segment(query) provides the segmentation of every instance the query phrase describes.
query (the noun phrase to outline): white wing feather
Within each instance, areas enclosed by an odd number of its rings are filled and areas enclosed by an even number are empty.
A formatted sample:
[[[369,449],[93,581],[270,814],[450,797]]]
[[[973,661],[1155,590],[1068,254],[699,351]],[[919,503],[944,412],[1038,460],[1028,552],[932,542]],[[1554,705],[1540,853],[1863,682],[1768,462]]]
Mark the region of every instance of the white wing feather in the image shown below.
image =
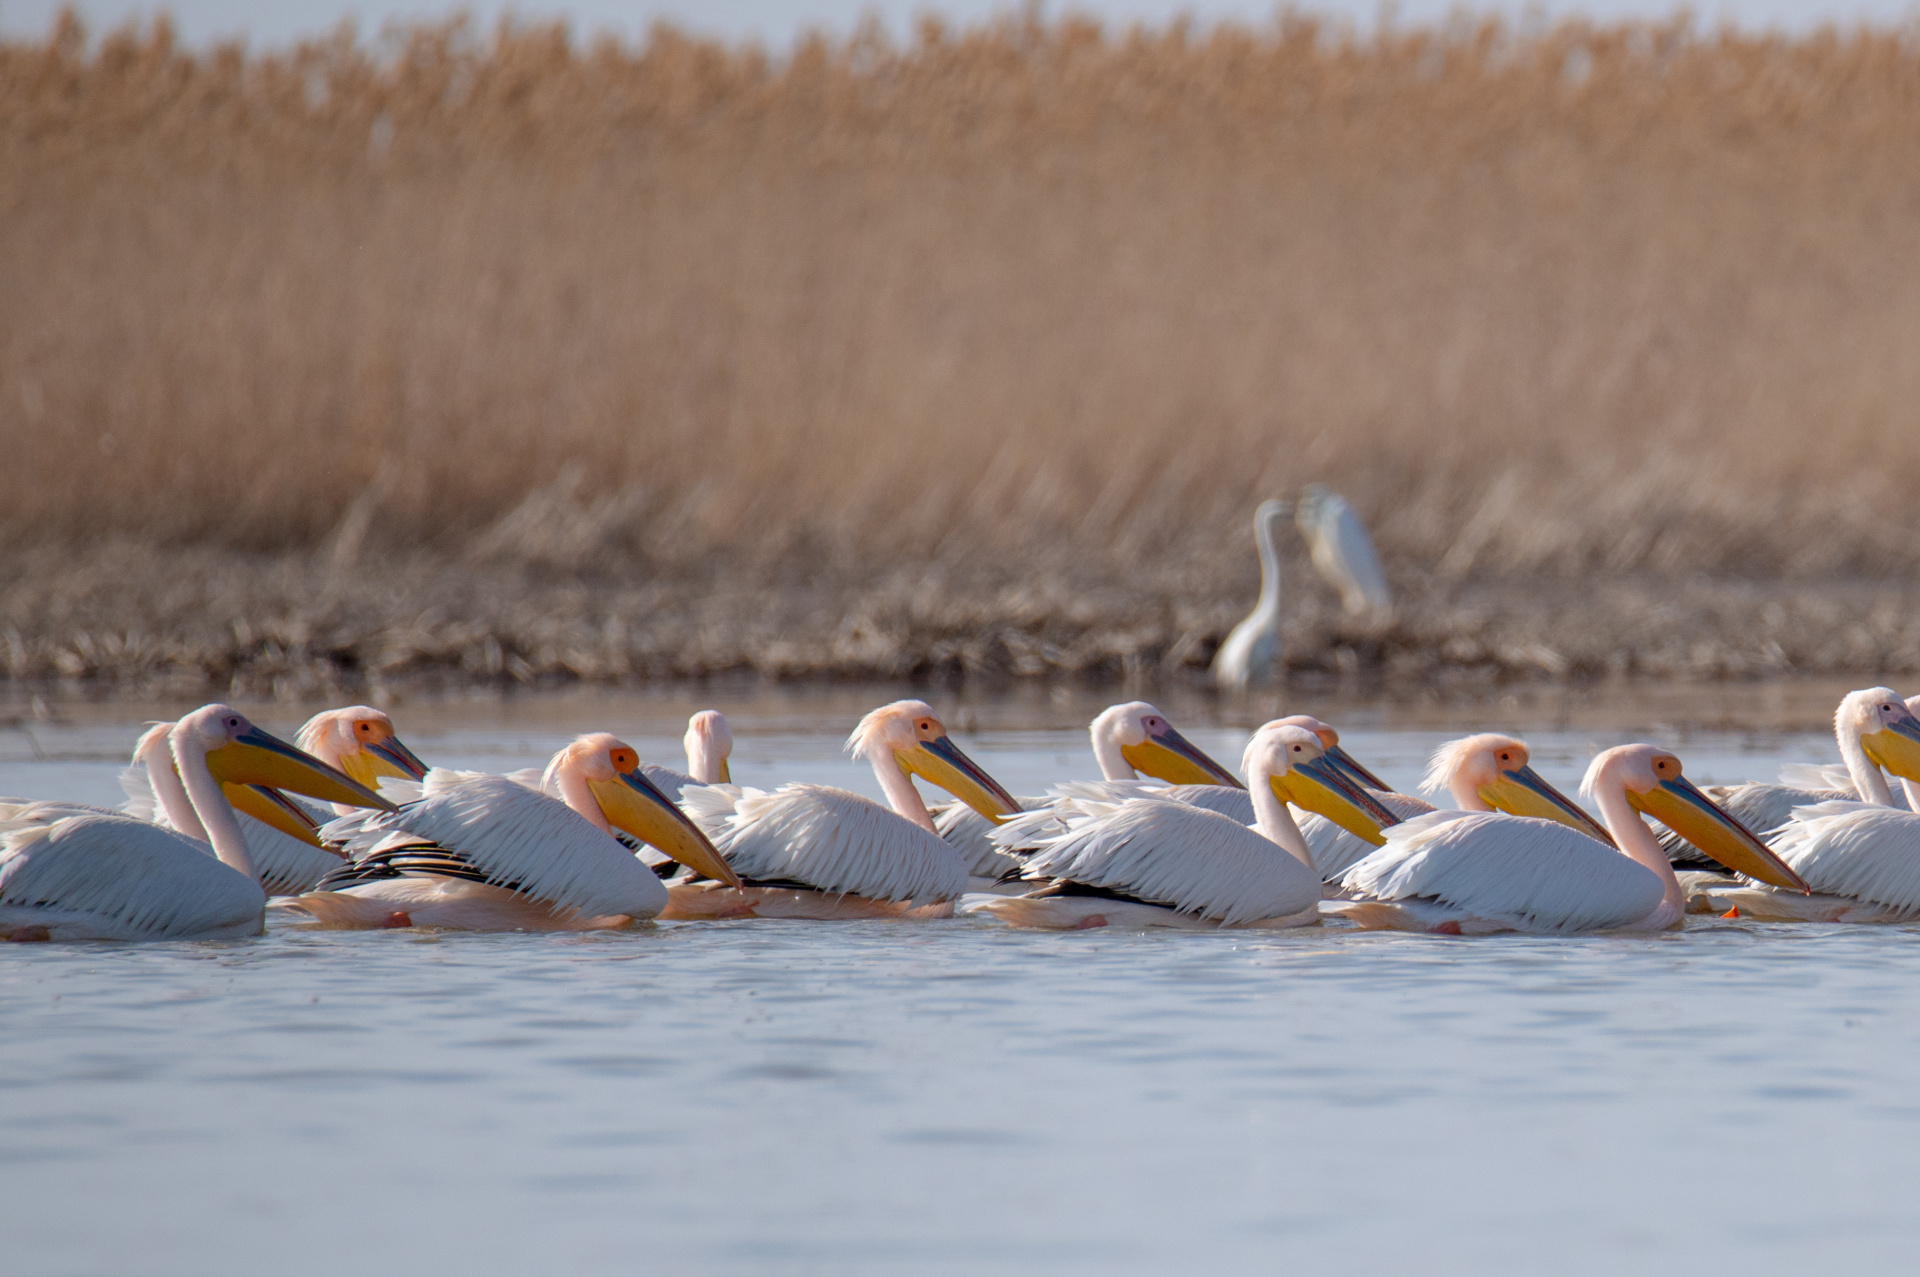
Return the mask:
[[[1651,914],[1662,901],[1663,885],[1654,873],[1613,849],[1558,822],[1503,814],[1438,811],[1389,829],[1387,844],[1354,866],[1341,881],[1357,895],[1385,900],[1435,899],[1479,917],[1509,921],[1527,931],[1588,931],[1627,926]]]
[[[1229,786],[1179,785],[1137,780],[1070,781],[1054,786],[1050,794],[1059,823],[1082,813],[1086,802],[1113,803],[1132,798],[1168,798],[1226,815],[1243,825],[1251,826],[1256,819],[1250,792]],[[1376,847],[1318,814],[1294,808],[1295,819],[1323,880],[1333,882],[1352,866],[1375,851]],[[1028,846],[1056,832],[1037,820],[1021,824],[1010,822],[1000,827],[1009,833],[993,840],[1004,846]],[[1373,795],[1404,821],[1435,810],[1430,803],[1411,795],[1373,791]]]
[[[682,791],[688,786],[700,784],[691,775],[674,769],[643,761],[639,766],[643,774],[670,799],[677,803],[681,800]]]
[[[1902,908],[1920,907],[1920,814],[1847,801],[1831,801],[1794,809],[1791,820],[1771,844],[1776,852],[1818,893],[1846,896]]]
[[[935,827],[942,839],[955,849],[972,876],[998,878],[1018,871],[1025,862],[1022,858],[1002,851],[995,844],[992,835],[1000,826],[964,802],[956,801],[946,805],[935,813]],[[1024,811],[1046,806],[1048,800],[1043,797],[1015,797]]]
[[[966,890],[967,867],[957,852],[940,838],[877,803],[849,791],[821,785],[789,784],[771,793],[749,788],[689,785],[682,792],[683,805],[742,877],[762,881],[797,881],[824,892],[853,894],[877,900],[931,903],[955,899]]]
[[[427,773],[427,797],[396,812],[346,816],[323,826],[322,838],[343,844],[355,860],[400,833],[459,853],[494,884],[516,884],[525,896],[589,916],[620,914],[649,917],[666,907],[666,890],[657,877],[626,848],[564,804],[501,776],[436,768]]]
[[[67,814],[68,804],[43,804],[19,809],[0,826],[0,906],[43,909],[55,914],[86,915],[105,925],[103,929],[129,937],[182,937],[244,926],[261,918],[266,896],[258,885],[213,857],[205,846],[176,833],[122,815]]]
[[[1060,878],[1117,891],[1225,923],[1237,923],[1298,913],[1320,899],[1319,877],[1286,851],[1229,816],[1180,802],[1155,798],[1126,799],[1107,813],[1083,821],[1033,854],[1023,876],[1033,879]]]

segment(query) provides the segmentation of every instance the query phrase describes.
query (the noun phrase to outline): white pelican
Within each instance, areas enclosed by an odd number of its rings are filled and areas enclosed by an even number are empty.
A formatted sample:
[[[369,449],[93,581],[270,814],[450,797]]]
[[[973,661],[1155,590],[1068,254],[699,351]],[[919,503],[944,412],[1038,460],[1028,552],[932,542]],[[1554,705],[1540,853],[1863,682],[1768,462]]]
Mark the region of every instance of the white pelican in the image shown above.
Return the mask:
[[[215,703],[183,717],[169,732],[170,749],[192,811],[212,845],[122,814],[73,814],[70,806],[54,803],[18,807],[0,826],[0,935],[16,940],[228,938],[261,933],[266,899],[237,818],[222,792],[223,784],[264,785],[329,801],[391,809],[391,805],[339,772],[259,729],[232,709]]]
[[[673,904],[663,917],[915,918],[946,917],[968,884],[967,864],[935,831],[930,813],[910,778],[914,774],[948,791],[993,820],[1020,810],[1011,796],[955,746],[929,704],[905,699],[870,712],[847,742],[856,756],[869,760],[892,810],[846,790],[821,785],[788,784],[771,793],[729,786],[687,787],[682,801],[742,878],[743,887],[683,880],[669,885]]]
[[[1022,877],[1041,886],[1026,895],[970,897],[964,911],[987,914],[1017,926],[1069,929],[1118,925],[1196,928],[1225,926],[1288,927],[1317,923],[1322,881],[1287,805],[1290,801],[1357,828],[1375,831],[1395,818],[1323,757],[1324,749],[1312,732],[1293,726],[1274,726],[1257,731],[1242,757],[1256,820],[1252,829],[1219,812],[1160,797],[1135,797],[1116,803],[1083,802],[1063,833],[1046,840],[1028,859]]]
[[[727,784],[731,782],[729,760],[735,743],[728,723],[721,711],[709,709],[690,715],[683,742],[688,768],[684,773],[660,765],[642,762],[642,770],[659,789],[676,802],[687,785]]]
[[[1882,769],[1913,774],[1920,765],[1920,719],[1892,688],[1878,687],[1852,691],[1838,704],[1834,719],[1835,739],[1845,767],[1844,777],[1825,768],[1792,767],[1782,774],[1823,786],[1817,789],[1794,784],[1751,783],[1729,786],[1708,786],[1706,792],[1743,824],[1771,842],[1774,832],[1786,826],[1794,809],[1832,801],[1861,801],[1881,808],[1897,805]],[[1661,840],[1673,863],[1690,868],[1713,863],[1684,840],[1670,833]]]
[[[310,718],[296,733],[296,743],[316,757],[322,759],[370,789],[378,790],[384,777],[406,782],[419,782],[426,776],[428,769],[398,738],[389,715],[382,711],[365,705],[323,711]],[[335,815],[347,816],[352,810],[336,804]]]
[[[1607,833],[1587,813],[1558,793],[1530,768],[1528,746],[1516,738],[1498,734],[1482,734],[1443,744],[1433,757],[1420,787],[1431,794],[1445,788],[1461,810],[1484,812],[1499,811],[1554,820],[1606,841]],[[1310,813],[1300,824],[1325,881],[1337,884],[1353,866],[1373,853],[1379,843]],[[1373,796],[1404,823],[1437,810],[1430,803],[1413,795],[1384,792],[1370,786]]]
[[[1081,803],[1110,804],[1137,797],[1172,799],[1226,815],[1242,825],[1252,825],[1257,817],[1249,792],[1236,786],[1189,784],[1163,785],[1123,778],[1097,782],[1068,782],[1054,787],[1045,805],[1032,803],[1029,813],[1011,821],[991,844],[1003,848],[1002,859],[1018,868],[1020,850],[1059,833],[1073,816],[1086,814]],[[1259,730],[1295,725],[1314,734],[1322,748],[1324,761],[1401,820],[1433,810],[1429,803],[1394,791],[1341,747],[1335,728],[1312,716],[1301,714],[1273,720]],[[1313,811],[1304,811],[1295,818],[1323,880],[1330,881],[1378,846],[1378,834],[1366,839]],[[1036,814],[1045,811],[1053,818]]]
[[[1787,818],[1767,835],[1771,847],[1812,887],[1812,895],[1795,896],[1760,885],[1711,886],[1701,898],[1702,912],[1727,913],[1752,920],[1851,923],[1905,922],[1920,918],[1920,814],[1891,804],[1893,797],[1879,768],[1893,772],[1910,798],[1914,781],[1920,778],[1920,721],[1913,717],[1913,705],[1881,688],[1847,697],[1836,723],[1851,718],[1854,730],[1841,733],[1852,793],[1871,795],[1872,801],[1858,802],[1847,796],[1815,798],[1793,806]],[[1848,701],[1866,700],[1849,714]],[[1849,733],[1855,738],[1850,749],[1844,739]]]
[[[323,826],[322,837],[342,844],[352,862],[312,890],[285,902],[330,927],[356,929],[425,926],[470,930],[581,930],[619,927],[657,915],[667,904],[667,891],[653,871],[612,835],[619,829],[699,871],[726,880],[733,873],[692,821],[646,778],[633,749],[605,732],[583,736],[554,755],[540,793],[507,777],[434,768],[426,776],[423,798],[387,815],[346,817]]]
[[[292,894],[309,889],[342,864],[341,854],[324,846],[318,836],[319,823],[309,811],[267,786],[223,785],[223,794],[234,808],[262,886],[270,897]],[[210,841],[175,768],[168,738],[172,723],[152,724],[137,743],[131,766],[121,773],[120,782],[129,799],[122,813],[175,830],[202,843]]]
[[[1111,706],[1095,717],[1088,727],[1092,750],[1105,781],[1134,781],[1139,773],[1173,785],[1220,787],[1245,795],[1240,782],[1231,772],[1186,740],[1157,708],[1143,700]],[[991,838],[998,822],[963,801],[954,801],[936,812],[935,829],[966,861],[970,878],[986,880],[969,883],[972,890],[991,890],[990,882],[1018,872],[1022,865],[1016,856],[1000,849]],[[1016,798],[1021,810],[1033,810],[1049,802],[1046,797]]]
[[[1355,899],[1329,902],[1324,908],[1366,927],[1463,935],[1508,931],[1562,933],[1598,930],[1668,930],[1682,925],[1688,901],[1664,852],[1639,813],[1650,814],[1715,856],[1721,864],[1780,885],[1806,890],[1794,873],[1748,830],[1683,778],[1679,758],[1650,744],[1607,749],[1592,761],[1582,788],[1597,804],[1614,847],[1557,820],[1501,813],[1437,812],[1386,830],[1386,846],[1352,868],[1341,881]],[[1578,809],[1536,777],[1511,795],[1526,803],[1544,802],[1558,813]]]
[[[1261,568],[1261,591],[1254,610],[1234,627],[1215,654],[1211,667],[1215,682],[1224,687],[1239,691],[1271,684],[1280,673],[1283,650],[1280,634],[1281,568],[1276,532],[1291,510],[1287,502],[1271,500],[1262,503],[1255,512],[1254,527]]]
[[[1311,561],[1325,580],[1339,592],[1344,610],[1350,615],[1385,614],[1391,610],[1391,596],[1377,552],[1362,522],[1345,499],[1319,484],[1309,485],[1295,505],[1295,523],[1308,545]]]

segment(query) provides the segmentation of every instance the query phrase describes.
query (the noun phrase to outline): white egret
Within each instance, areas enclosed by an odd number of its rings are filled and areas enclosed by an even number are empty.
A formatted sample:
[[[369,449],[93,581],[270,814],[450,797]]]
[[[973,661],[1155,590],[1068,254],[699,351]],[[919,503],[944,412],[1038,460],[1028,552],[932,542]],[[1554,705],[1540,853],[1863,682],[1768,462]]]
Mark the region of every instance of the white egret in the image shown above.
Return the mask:
[[[311,890],[285,902],[329,927],[360,929],[423,925],[468,930],[588,930],[622,926],[657,915],[668,903],[660,878],[612,835],[620,829],[699,872],[734,881],[731,869],[692,821],[645,777],[633,748],[604,732],[581,737],[553,756],[540,793],[506,777],[436,768],[426,774],[423,798],[391,814],[342,818],[323,827],[321,836],[342,846],[352,862]]]
[[[923,918],[948,916],[968,882],[967,864],[936,832],[932,817],[910,778],[914,774],[948,791],[992,820],[1018,812],[1014,798],[955,746],[929,704],[906,699],[875,710],[863,719],[848,742],[855,756],[869,760],[892,809],[848,791],[822,785],[788,784],[772,792],[729,786],[686,787],[682,800],[743,880],[742,887],[683,880],[669,884],[673,904],[663,917]]]
[[[1323,578],[1339,593],[1344,610],[1350,615],[1383,615],[1391,610],[1391,595],[1376,549],[1360,518],[1345,499],[1320,484],[1309,485],[1294,506],[1295,523],[1309,547],[1310,559]]]
[[[1804,882],[1753,834],[1684,779],[1679,758],[1654,746],[1642,744],[1611,748],[1593,759],[1582,788],[1596,801],[1613,846],[1562,820],[1579,809],[1536,777],[1517,785],[1511,774],[1500,784],[1522,803],[1546,805],[1557,819],[1499,813],[1437,812],[1387,829],[1385,846],[1353,867],[1341,880],[1353,899],[1327,902],[1324,909],[1365,927],[1464,935],[1508,931],[1559,933],[1612,929],[1666,930],[1683,924],[1687,897],[1642,812],[1663,821],[1727,866],[1784,887],[1806,890]]]
[[[1312,732],[1293,726],[1271,726],[1256,733],[1242,758],[1256,819],[1252,828],[1218,812],[1161,797],[1134,797],[1115,803],[1083,802],[1062,833],[1045,840],[1029,857],[1021,877],[1036,886],[1028,895],[971,897],[964,908],[1020,926],[1068,929],[1107,926],[1217,927],[1222,926],[1291,927],[1317,922],[1321,878],[1287,805],[1290,801],[1357,829],[1374,830],[1394,817],[1324,758],[1324,748]]]
[[[223,784],[264,785],[329,801],[391,810],[391,804],[312,756],[264,732],[227,706],[214,704],[185,716],[168,732],[170,750],[194,818],[206,832],[211,848],[185,835],[126,815],[81,813],[56,802],[15,807],[0,825],[0,936],[20,940],[227,938],[261,933],[266,899],[244,833],[222,791]]]
[[[1292,510],[1288,503],[1270,499],[1258,506],[1253,519],[1261,571],[1261,591],[1253,611],[1232,629],[1214,656],[1211,668],[1215,681],[1222,687],[1238,690],[1267,686],[1280,675],[1283,650],[1280,634],[1281,589],[1281,566],[1276,532]]]

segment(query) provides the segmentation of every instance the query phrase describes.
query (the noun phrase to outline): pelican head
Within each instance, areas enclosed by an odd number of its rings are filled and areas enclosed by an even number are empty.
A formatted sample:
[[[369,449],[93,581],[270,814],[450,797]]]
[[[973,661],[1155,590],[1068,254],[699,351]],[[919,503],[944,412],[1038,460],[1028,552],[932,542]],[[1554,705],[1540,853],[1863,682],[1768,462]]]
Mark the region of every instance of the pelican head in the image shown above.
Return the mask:
[[[208,771],[223,785],[260,785],[345,805],[391,811],[397,808],[361,783],[301,749],[263,731],[228,706],[213,703],[189,714],[175,724],[169,736],[177,760],[187,749],[204,756]]]
[[[555,754],[543,776],[543,791],[561,795],[577,812],[610,833],[614,827],[650,845],[677,862],[736,888],[742,885],[736,873],[703,832],[640,771],[640,759],[635,749],[608,733],[585,734]]]
[[[1742,824],[1683,777],[1680,758],[1651,744],[1631,744],[1604,750],[1592,760],[1581,787],[1581,792],[1600,801],[1608,789],[1624,793],[1628,805],[1636,812],[1653,817],[1729,869],[1774,886],[1806,892],[1810,890],[1800,876]]]
[[[1496,811],[1557,821],[1610,845],[1615,843],[1608,831],[1588,813],[1537,774],[1530,766],[1528,748],[1522,740],[1501,734],[1484,733],[1445,743],[1433,755],[1421,788],[1430,794],[1445,788],[1463,809]]]
[[[1836,734],[1843,739],[1850,736],[1858,740],[1869,761],[1896,776],[1911,780],[1920,780],[1920,720],[1907,702],[1890,688],[1876,687],[1852,692],[1843,698],[1836,712]]]
[[[428,769],[397,737],[391,720],[385,712],[364,705],[324,711],[307,720],[295,737],[302,749],[326,760],[365,786],[376,787],[380,777],[421,780]]]
[[[1298,714],[1274,720],[1264,726],[1297,726],[1312,732],[1321,743],[1327,758],[1357,784],[1382,792],[1394,792],[1391,787],[1356,761],[1340,746],[1338,733],[1332,726],[1310,715]]]
[[[860,722],[847,743],[856,758],[876,759],[890,757],[905,772],[916,775],[947,791],[995,823],[1022,810],[1012,797],[951,741],[943,724],[924,700],[901,700],[871,711]]]
[[[1109,707],[1094,719],[1089,729],[1099,756],[1103,743],[1110,743],[1132,770],[1169,783],[1244,788],[1232,773],[1182,737],[1156,707],[1141,700]]]
[[[691,716],[683,742],[691,776],[703,784],[730,783],[729,757],[735,745],[728,721],[718,710],[702,710]]]
[[[1269,724],[1255,733],[1243,756],[1243,770],[1253,785],[1268,784],[1279,799],[1322,816],[1373,845],[1383,845],[1385,829],[1400,822],[1398,817],[1327,759],[1325,748],[1316,734],[1299,726]]]

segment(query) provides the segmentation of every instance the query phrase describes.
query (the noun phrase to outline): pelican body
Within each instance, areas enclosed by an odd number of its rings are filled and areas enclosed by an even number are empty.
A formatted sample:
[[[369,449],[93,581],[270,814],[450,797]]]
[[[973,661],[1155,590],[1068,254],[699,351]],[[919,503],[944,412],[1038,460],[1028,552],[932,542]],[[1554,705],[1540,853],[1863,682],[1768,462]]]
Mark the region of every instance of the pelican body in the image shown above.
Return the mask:
[[[383,809],[393,805],[311,755],[266,733],[225,705],[213,704],[185,716],[167,732],[168,745],[193,817],[208,837],[206,842],[126,815],[74,811],[71,805],[54,803],[17,806],[0,825],[0,936],[16,940],[125,940],[233,938],[262,932],[266,897],[245,836],[222,786],[262,785],[332,802]]]
[[[604,732],[583,736],[553,756],[540,791],[503,776],[435,768],[427,773],[423,797],[388,815],[342,818],[323,827],[322,836],[344,849],[351,863],[287,903],[327,927],[354,929],[424,926],[466,930],[582,930],[620,927],[660,914],[668,895],[657,874],[613,836],[617,828],[683,863],[726,880],[732,872],[691,820],[646,778],[633,748]]]
[[[1063,833],[1048,839],[1029,857],[1022,878],[1036,885],[1027,895],[972,897],[966,909],[1019,926],[1067,929],[1121,925],[1190,928],[1232,926],[1279,928],[1317,923],[1320,877],[1287,803],[1294,802],[1356,829],[1375,830],[1395,818],[1324,758],[1325,749],[1312,732],[1293,726],[1271,726],[1256,733],[1242,758],[1256,820],[1252,829],[1217,811],[1162,797],[1130,797],[1116,803],[1084,802]]]
[[[1894,806],[1895,796],[1880,769],[1894,773],[1904,789],[1920,778],[1920,723],[1909,704],[1888,688],[1874,688],[1848,695],[1836,715],[1836,732],[1853,791],[1867,801],[1813,794],[1796,803],[1769,835],[1772,847],[1812,889],[1798,896],[1760,883],[1710,885],[1698,899],[1702,912],[1727,913],[1758,921],[1858,923],[1906,922],[1920,919],[1920,814]]]
[[[1244,795],[1244,788],[1233,774],[1183,737],[1157,708],[1147,702],[1137,701],[1109,707],[1093,719],[1088,728],[1092,750],[1105,782],[1131,782],[1141,775],[1179,786],[1217,787]],[[969,890],[999,890],[998,882],[1016,877],[1023,867],[1022,848],[995,844],[992,835],[1000,822],[957,800],[936,813],[935,831],[959,853],[969,869]],[[1016,798],[1023,812],[1045,806],[1047,798]]]
[[[968,883],[968,864],[936,831],[932,816],[911,780],[916,775],[948,791],[990,820],[1001,820],[1020,810],[1015,800],[951,741],[944,727],[926,702],[906,699],[875,710],[864,718],[847,743],[856,756],[870,762],[890,807],[833,786],[788,784],[771,793],[725,785],[686,788],[682,801],[740,877],[737,886],[685,877],[668,884],[671,903],[664,918],[778,917],[823,919],[947,917]]]
[[[1884,809],[1897,802],[1882,769],[1901,777],[1902,790],[1913,783],[1905,777],[1920,771],[1920,722],[1911,706],[1890,688],[1878,687],[1851,691],[1838,705],[1834,719],[1835,738],[1843,763],[1844,775],[1820,768],[1783,768],[1784,775],[1813,783],[1750,783],[1732,786],[1708,786],[1705,791],[1730,813],[1770,842],[1787,828],[1795,809],[1833,802],[1860,802]],[[1661,840],[1674,864],[1691,869],[1715,867],[1713,860],[1670,831]]]
[[[1785,886],[1805,889],[1793,872],[1749,831],[1683,777],[1679,758],[1651,745],[1627,745],[1605,751],[1593,760],[1582,788],[1600,807],[1606,841],[1592,835],[1591,818],[1537,777],[1496,780],[1498,798],[1556,817],[1489,812],[1435,812],[1387,830],[1385,846],[1353,867],[1341,880],[1353,899],[1331,902],[1325,908],[1363,927],[1459,935],[1511,931],[1551,934],[1604,930],[1660,931],[1681,926],[1688,900],[1643,813],[1653,816],[1714,855],[1720,863]]]

